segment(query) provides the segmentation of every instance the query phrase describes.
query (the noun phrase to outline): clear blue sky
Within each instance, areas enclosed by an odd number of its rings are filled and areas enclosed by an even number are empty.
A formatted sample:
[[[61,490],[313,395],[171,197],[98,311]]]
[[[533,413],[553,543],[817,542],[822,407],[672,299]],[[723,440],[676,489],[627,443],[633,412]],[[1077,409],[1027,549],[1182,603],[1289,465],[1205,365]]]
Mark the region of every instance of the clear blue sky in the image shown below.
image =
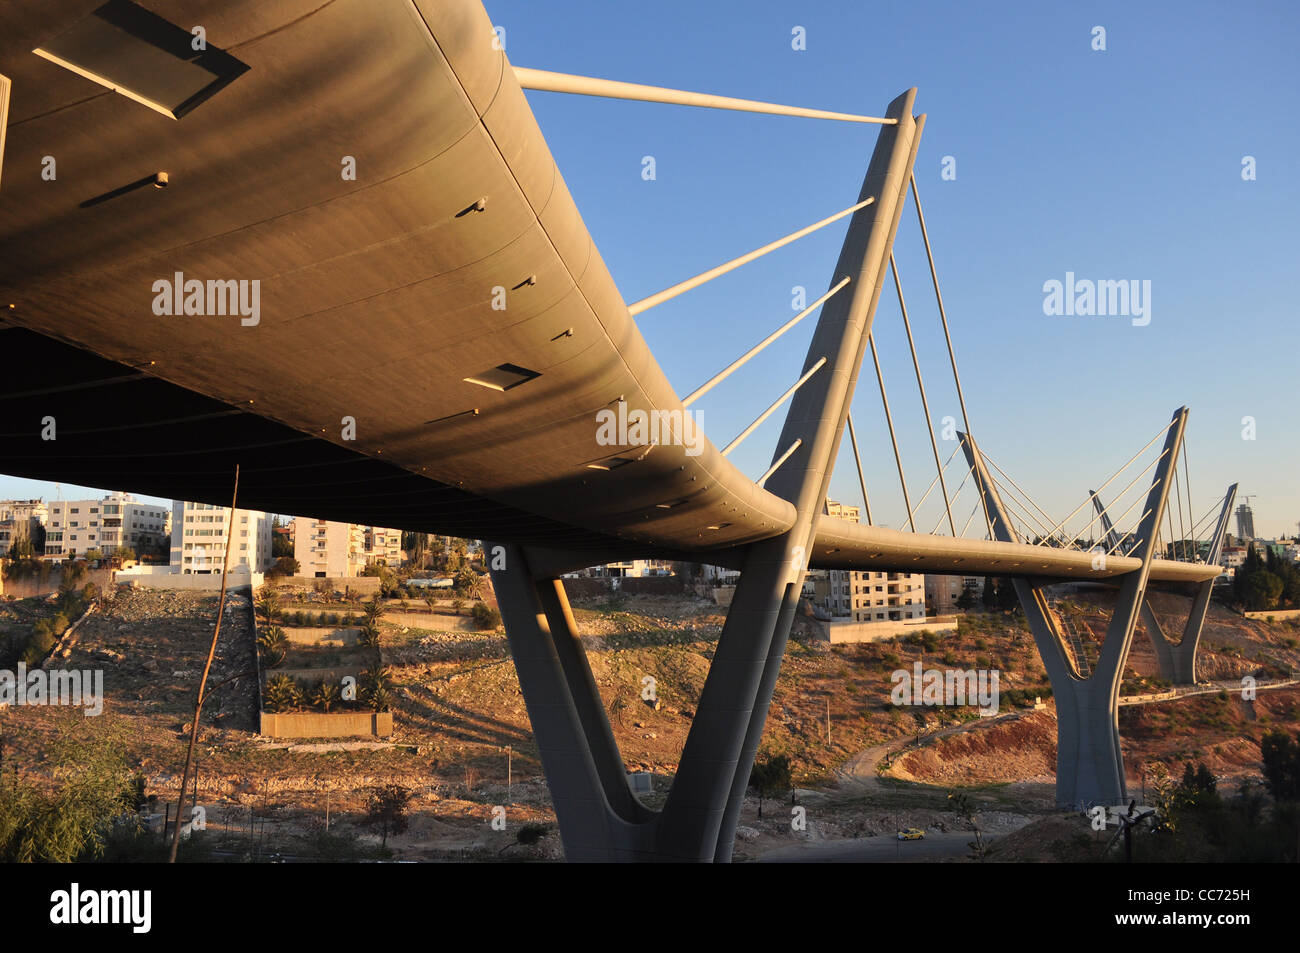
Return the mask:
[[[1258,534],[1293,534],[1300,519],[1296,303],[1300,69],[1300,8],[1290,3],[931,3],[660,2],[653,4],[487,0],[513,64],[876,116],[903,89],[918,86],[917,110],[929,114],[917,171],[974,432],[984,449],[1059,520],[1188,403],[1191,487],[1198,516],[1234,480],[1252,495]],[[626,299],[632,301],[853,203],[878,127],[529,92],[529,99],[584,218]],[[790,288],[804,285],[810,301],[825,290],[845,229],[840,223],[637,319],[655,355],[680,394],[687,392],[791,315]],[[814,317],[697,404],[713,442],[724,444],[799,375]],[[914,501],[934,476],[934,468],[896,300],[888,283],[874,324]],[[960,416],[913,210],[909,203],[896,247],[934,417]],[[1151,324],[1135,328],[1127,317],[1045,317],[1042,284],[1069,271],[1081,278],[1151,280]],[[877,523],[901,527],[904,513],[874,376],[868,362],[853,406]],[[768,466],[781,425],[778,413],[732,455],[755,478]],[[831,489],[840,500],[861,500],[846,441]],[[48,485],[0,477],[0,495],[52,495]],[[918,521],[927,532],[941,514],[933,495]],[[791,29],[806,28],[807,50],[791,50]],[[956,158],[956,180],[940,179],[942,157]],[[1257,161],[1257,181],[1242,181],[1242,157]],[[1106,28],[1106,51],[1090,49],[1095,25]],[[656,157],[656,180],[640,177],[645,154]],[[959,506],[959,527],[975,502],[968,487]],[[1256,420],[1256,440],[1241,439],[1244,416]]]
[[[1300,7],[1290,3],[1178,4],[661,2],[652,5],[488,0],[513,64],[876,116],[905,88],[918,86],[917,110],[929,114],[916,168],[972,423],[981,446],[1057,520],[1066,515],[1187,403],[1191,491],[1198,515],[1235,480],[1251,495],[1259,534],[1295,533],[1300,518],[1296,303],[1300,69]],[[853,203],[878,127],[531,92],[529,99],[585,220],[626,299],[633,301]],[[644,336],[679,393],[688,392],[790,315],[790,287],[806,285],[810,301],[827,288],[845,226],[838,224],[638,318]],[[701,401],[703,424],[715,443],[725,443],[798,377],[814,320],[810,319]],[[888,283],[874,325],[914,501],[934,477],[934,466],[896,299]],[[898,259],[934,417],[960,416],[915,217],[910,204],[897,240]],[[1081,278],[1151,280],[1151,324],[1137,328],[1125,317],[1046,317],[1042,284],[1069,271]],[[899,527],[904,513],[876,383],[867,365],[853,405],[877,521]],[[770,461],[781,426],[778,413],[732,455],[755,478]],[[846,442],[831,488],[841,500],[861,500]],[[941,159],[955,156],[957,179],[940,181]],[[791,50],[791,29],[806,28],[807,50]],[[1257,158],[1257,180],[1241,179],[1245,155]],[[1241,439],[1243,416],[1255,417],[1257,440]],[[1106,51],[1091,49],[1095,25],[1106,27]],[[656,180],[640,177],[645,154],[656,159]],[[927,531],[940,514],[927,503]]]

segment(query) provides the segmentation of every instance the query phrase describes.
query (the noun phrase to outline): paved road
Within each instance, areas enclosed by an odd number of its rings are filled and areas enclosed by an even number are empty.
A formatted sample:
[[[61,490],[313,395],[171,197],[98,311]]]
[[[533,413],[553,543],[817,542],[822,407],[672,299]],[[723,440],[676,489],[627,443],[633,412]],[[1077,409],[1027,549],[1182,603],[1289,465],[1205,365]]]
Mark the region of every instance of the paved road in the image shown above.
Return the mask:
[[[853,756],[843,765],[835,770],[837,787],[843,791],[854,793],[872,793],[882,790],[877,769],[878,763],[889,754],[900,755],[907,749],[914,748],[915,734],[909,734],[867,749]],[[923,739],[927,744],[933,739],[946,737],[975,729],[1016,720],[1033,714],[1035,709],[1019,709],[990,718],[983,718],[926,733]]]
[[[966,857],[970,852],[968,845],[974,838],[973,832],[927,832],[926,837],[919,841],[900,841],[888,835],[859,839],[801,843],[768,851],[756,858],[759,863],[804,863],[917,862]],[[986,842],[995,840],[985,834]]]

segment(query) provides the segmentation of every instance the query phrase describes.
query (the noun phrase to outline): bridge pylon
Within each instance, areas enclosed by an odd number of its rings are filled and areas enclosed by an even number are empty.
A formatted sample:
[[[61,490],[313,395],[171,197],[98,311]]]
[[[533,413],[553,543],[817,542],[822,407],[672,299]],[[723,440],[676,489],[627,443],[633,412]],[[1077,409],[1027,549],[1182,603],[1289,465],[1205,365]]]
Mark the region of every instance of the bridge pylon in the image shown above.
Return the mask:
[[[803,367],[808,382],[793,395],[766,488],[794,505],[797,519],[787,532],[709,558],[728,558],[742,571],[666,802],[660,812],[649,811],[632,795],[600,696],[590,673],[554,561],[545,552],[505,546],[503,568],[492,568],[493,582],[556,811],[568,860],[729,862],[741,808],[798,602],[820,515],[890,257],[925,117],[911,115],[916,91],[912,88],[891,102],[874,149],[831,283],[850,277],[849,293],[832,298],[823,306]],[[604,561],[594,556],[580,567]]]
[[[1118,702],[1120,686],[1136,626],[1140,606],[1144,601],[1157,535],[1172,484],[1172,474],[1184,434],[1188,412],[1184,406],[1174,413],[1135,537],[1137,542],[1132,554],[1141,559],[1141,567],[1122,576],[1115,607],[1096,666],[1089,677],[1082,677],[1070,658],[1063,633],[1049,607],[1044,586],[1025,577],[1011,577],[1052,686],[1057,711],[1058,735],[1056,798],[1059,805],[1082,809],[1127,804],[1127,788],[1118,728]],[[995,538],[1005,542],[1020,542],[976,444],[967,434],[958,435],[989,513]]]
[[[1191,608],[1184,626],[1181,640],[1175,644],[1167,637],[1150,604],[1149,598],[1144,597],[1142,605],[1142,619],[1157,658],[1161,677],[1177,685],[1193,685],[1197,683],[1196,656],[1214,585],[1213,579],[1198,584]],[[1228,488],[1221,511],[1210,541],[1207,564],[1216,565],[1221,554],[1225,533],[1238,485],[1234,484]],[[1108,516],[1102,513],[1101,518],[1109,536],[1113,534]],[[1095,504],[1100,508],[1101,504],[1098,499]]]

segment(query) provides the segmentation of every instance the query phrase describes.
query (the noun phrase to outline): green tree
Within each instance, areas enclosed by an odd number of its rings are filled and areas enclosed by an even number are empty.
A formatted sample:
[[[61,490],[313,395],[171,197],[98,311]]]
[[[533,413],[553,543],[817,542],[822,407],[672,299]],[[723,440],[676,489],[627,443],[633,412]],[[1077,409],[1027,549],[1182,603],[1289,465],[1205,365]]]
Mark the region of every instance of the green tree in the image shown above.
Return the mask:
[[[277,674],[267,679],[263,701],[265,712],[276,713],[291,711],[300,706],[302,701],[299,687],[294,679],[284,674]]]
[[[275,518],[272,530],[272,557],[276,559],[283,557],[292,557],[294,553],[294,544],[288,537],[287,533],[276,532],[282,526],[279,517]]]
[[[370,795],[366,816],[361,822],[368,826],[378,826],[381,830],[381,846],[386,847],[387,836],[404,832],[409,827],[409,820],[406,814],[411,794],[409,790],[399,785],[391,784],[378,787]]]
[[[268,623],[273,623],[280,617],[281,605],[279,593],[272,587],[264,585],[260,591],[257,604],[257,608],[262,614]]]
[[[44,772],[53,784],[34,784],[14,777],[0,787],[0,860],[7,862],[42,862],[63,863],[94,859],[102,854],[115,818],[133,809],[136,794],[120,730],[96,724],[93,731],[79,714],[54,735]]]
[[[298,575],[300,571],[300,565],[298,561],[291,556],[281,556],[275,560],[272,566],[267,569],[266,576],[273,578],[292,576]]]
[[[480,630],[492,630],[499,626],[501,622],[500,612],[482,602],[476,602],[472,608],[470,614],[476,628]]]
[[[1290,802],[1300,800],[1300,743],[1300,735],[1294,738],[1279,730],[1265,734],[1260,743],[1264,775],[1270,792],[1276,802]]]
[[[361,673],[361,696],[364,703],[375,711],[387,711],[391,704],[390,690],[391,686],[391,671],[381,664],[375,664]]]
[[[982,595],[982,603],[986,609],[991,610],[997,607],[998,602],[996,586],[994,578],[987,575],[984,579]]]
[[[1016,609],[1019,605],[1019,601],[1013,582],[1010,578],[1004,577],[998,580],[998,607],[1003,610],[1008,611]]]
[[[776,798],[791,790],[793,786],[791,767],[788,757],[784,755],[778,755],[762,760],[756,760],[751,770],[749,786],[755,789],[759,799],[758,810],[758,817],[761,818],[763,797]]]
[[[1245,584],[1245,602],[1248,609],[1254,611],[1276,608],[1284,587],[1283,581],[1275,574],[1266,570],[1259,570],[1248,575]]]
[[[380,640],[380,631],[377,625],[373,622],[363,621],[359,629],[358,644],[364,647],[378,647]]]
[[[286,656],[289,642],[283,630],[278,626],[269,626],[262,629],[257,639],[263,662],[269,667],[274,668],[282,664]]]
[[[961,592],[956,601],[956,607],[963,610],[968,610],[974,606],[976,599],[973,587],[968,584],[964,584]]]
[[[339,684],[324,678],[313,689],[311,695],[311,704],[326,713],[330,711],[331,707],[339,702],[341,695]]]

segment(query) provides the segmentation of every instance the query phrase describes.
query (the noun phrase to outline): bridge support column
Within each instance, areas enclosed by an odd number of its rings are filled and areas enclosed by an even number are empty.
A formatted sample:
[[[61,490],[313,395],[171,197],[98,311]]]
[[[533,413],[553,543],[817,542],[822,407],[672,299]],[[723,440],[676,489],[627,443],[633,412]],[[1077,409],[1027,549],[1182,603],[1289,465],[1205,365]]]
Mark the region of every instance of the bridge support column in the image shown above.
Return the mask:
[[[650,830],[644,824],[653,815],[631,794],[626,772],[581,643],[562,583],[556,578],[533,578],[525,551],[517,546],[504,546],[504,569],[492,569],[491,575],[532,728],[552,797],[568,860],[605,861],[637,859],[648,850]]]
[[[1141,567],[1123,577],[1097,665],[1089,678],[1082,678],[1065,649],[1065,640],[1049,607],[1042,587],[1018,577],[1013,582],[1053,688],[1058,720],[1057,803],[1084,809],[1095,805],[1122,805],[1128,800],[1117,718],[1119,689],[1141,605],[1144,600],[1159,522],[1163,518],[1174,466],[1185,429],[1188,410],[1184,407],[1175,412],[1136,533],[1138,543],[1132,554],[1141,559]],[[975,444],[967,435],[960,435],[978,487],[988,507],[995,537],[1006,542],[1019,542]]]
[[[1200,585],[1181,641],[1175,644],[1168,639],[1158,621],[1148,600],[1144,599],[1142,606],[1142,619],[1157,658],[1161,678],[1178,685],[1193,685],[1197,682],[1196,667],[1196,654],[1202,627],[1213,584],[1212,580]]]
[[[529,571],[527,551],[507,546],[506,569],[493,570],[493,579],[569,859],[729,861],[744,796],[802,587],[803,578],[897,227],[924,118],[912,116],[915,89],[894,99],[886,115],[895,122],[882,128],[858,199],[864,206],[852,216],[832,281],[851,276],[852,289],[824,304],[806,359],[805,372],[820,362],[827,366],[793,397],[776,453],[799,443],[768,482],[768,490],[795,505],[796,520],[785,533],[744,547],[741,575],[664,808],[657,816],[631,796],[617,750],[554,570]]]
[[[1215,580],[1207,580],[1197,586],[1192,606],[1185,624],[1181,641],[1174,644],[1165,634],[1147,598],[1142,601],[1142,619],[1157,658],[1161,677],[1177,685],[1194,685],[1197,681],[1196,655]],[[1206,563],[1211,566],[1218,563],[1238,484],[1232,484],[1226,493],[1221,511],[1213,533]],[[1101,517],[1108,539],[1114,540],[1115,535],[1108,516],[1101,512]],[[1097,508],[1101,510],[1101,503],[1095,500]]]

